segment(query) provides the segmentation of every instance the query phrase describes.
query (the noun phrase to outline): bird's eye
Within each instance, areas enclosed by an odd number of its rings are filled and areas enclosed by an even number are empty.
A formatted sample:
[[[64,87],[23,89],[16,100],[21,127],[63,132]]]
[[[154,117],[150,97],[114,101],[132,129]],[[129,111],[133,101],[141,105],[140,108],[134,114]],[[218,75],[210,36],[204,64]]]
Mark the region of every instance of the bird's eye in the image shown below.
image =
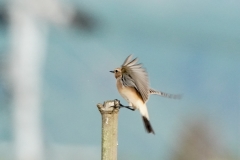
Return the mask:
[[[116,74],[118,71],[119,70],[115,70]]]

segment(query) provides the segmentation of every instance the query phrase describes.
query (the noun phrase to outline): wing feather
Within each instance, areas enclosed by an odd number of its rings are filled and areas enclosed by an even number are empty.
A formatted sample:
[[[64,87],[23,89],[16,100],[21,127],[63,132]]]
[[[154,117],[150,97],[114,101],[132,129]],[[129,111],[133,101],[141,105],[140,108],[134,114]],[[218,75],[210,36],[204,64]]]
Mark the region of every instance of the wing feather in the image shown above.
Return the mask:
[[[127,57],[122,66],[122,77],[124,81],[123,84],[130,87],[133,87],[138,91],[142,98],[143,102],[145,102],[148,100],[149,96],[149,81],[147,73],[145,69],[143,68],[141,63],[139,63],[137,64],[138,59],[136,58],[132,60],[132,55],[131,55]]]
[[[123,66],[124,66],[130,63],[131,59],[132,59],[132,55],[129,55],[126,59],[122,65]]]

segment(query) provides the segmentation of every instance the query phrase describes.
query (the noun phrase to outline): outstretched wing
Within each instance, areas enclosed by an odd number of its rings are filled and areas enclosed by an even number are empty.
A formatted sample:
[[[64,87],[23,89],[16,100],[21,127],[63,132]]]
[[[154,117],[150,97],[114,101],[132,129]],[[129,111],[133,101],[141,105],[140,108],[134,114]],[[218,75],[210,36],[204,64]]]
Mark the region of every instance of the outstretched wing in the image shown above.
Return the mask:
[[[182,97],[182,95],[180,94],[171,94],[159,91],[153,89],[149,89],[149,93],[152,94],[158,95],[169,98],[177,99],[181,99]]]
[[[137,63],[137,58],[136,58],[132,60],[132,55],[131,55],[127,57],[122,66],[122,77],[123,85],[131,87],[133,87],[138,91],[141,96],[144,103],[148,100],[149,94],[149,83],[148,76],[146,71],[142,66],[141,64]]]

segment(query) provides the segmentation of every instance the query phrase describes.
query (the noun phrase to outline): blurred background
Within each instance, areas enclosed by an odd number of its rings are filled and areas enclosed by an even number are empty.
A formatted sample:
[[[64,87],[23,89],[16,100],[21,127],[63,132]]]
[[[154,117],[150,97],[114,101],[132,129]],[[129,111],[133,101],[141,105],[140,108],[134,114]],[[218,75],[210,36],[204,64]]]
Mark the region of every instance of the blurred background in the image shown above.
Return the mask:
[[[109,71],[121,65],[128,55],[133,54],[146,68],[149,74],[151,85],[154,89],[175,94],[181,93],[185,96],[180,100],[174,100],[152,95],[148,101],[149,115],[156,135],[146,133],[138,111],[133,112],[126,109],[121,109],[119,117],[118,154],[118,160],[240,160],[240,154],[240,21],[240,1],[236,0],[181,0],[154,0],[144,1],[124,0],[120,1],[72,0],[0,0],[0,160],[100,160],[101,144],[101,116],[95,104],[108,100],[119,99],[123,104],[127,104],[117,91],[114,77]]]

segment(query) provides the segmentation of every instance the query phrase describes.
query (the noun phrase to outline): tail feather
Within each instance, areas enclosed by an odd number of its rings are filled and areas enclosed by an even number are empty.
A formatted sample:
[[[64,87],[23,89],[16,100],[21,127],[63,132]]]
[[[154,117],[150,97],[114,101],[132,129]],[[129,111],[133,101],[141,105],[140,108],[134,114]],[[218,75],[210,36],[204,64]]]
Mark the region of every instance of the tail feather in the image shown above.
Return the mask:
[[[165,97],[175,99],[181,99],[182,97],[182,95],[180,94],[171,94],[159,91],[153,89],[149,89],[149,93],[152,94],[153,94]]]
[[[150,122],[146,117],[142,116],[142,117],[146,131],[149,133],[151,133],[155,134],[155,133],[150,123]]]
[[[139,109],[142,116],[142,117],[146,131],[149,133],[151,133],[155,134],[153,129],[150,123],[149,118],[148,112],[146,104],[142,104],[144,105],[140,105]]]

